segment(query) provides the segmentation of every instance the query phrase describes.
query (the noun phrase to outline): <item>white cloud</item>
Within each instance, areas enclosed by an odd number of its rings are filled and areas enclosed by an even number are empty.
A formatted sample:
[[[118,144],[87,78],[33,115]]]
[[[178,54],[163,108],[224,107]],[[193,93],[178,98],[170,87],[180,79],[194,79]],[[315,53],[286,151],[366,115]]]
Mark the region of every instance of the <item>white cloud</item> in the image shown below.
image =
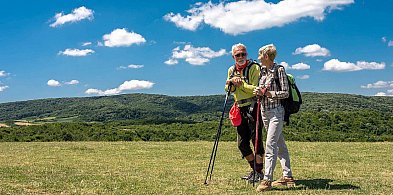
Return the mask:
[[[388,43],[388,47],[389,47],[393,46],[393,41],[391,39]]]
[[[171,58],[166,61],[163,63],[170,65],[178,64],[178,60]]]
[[[303,80],[308,79],[311,77],[308,75],[303,75],[301,76],[297,76],[297,78]]]
[[[328,71],[339,72],[356,71],[357,71],[362,69],[352,63],[346,62],[341,62],[337,59],[332,59],[326,62],[325,62],[323,70]]]
[[[382,62],[382,63],[371,62],[359,61],[355,64],[350,62],[342,62],[337,59],[332,59],[324,63],[324,67],[323,69],[324,71],[341,72],[357,71],[362,70],[377,70],[384,69],[385,67],[385,63]]]
[[[106,95],[115,95],[123,93],[125,91],[131,90],[148,89],[152,88],[155,83],[149,81],[137,80],[129,80],[131,81],[126,81],[118,87],[117,88],[109,89],[104,91],[97,89],[95,89],[91,88],[85,91],[86,94]]]
[[[226,50],[224,49],[220,49],[220,50],[216,52],[211,49],[207,47],[193,47],[192,45],[186,44],[188,45],[185,45],[183,50],[180,49],[180,47],[177,47],[172,50],[172,54],[171,58],[164,62],[169,65],[173,65],[178,63],[178,59],[183,59],[190,64],[195,65],[203,65],[208,62],[210,61],[210,59],[222,56],[226,54]]]
[[[82,46],[87,46],[92,44],[92,42],[86,42],[82,43]]]
[[[198,14],[195,9],[191,9],[191,10],[186,11],[192,15],[184,17],[179,14],[170,13],[164,16],[164,19],[171,22],[175,23],[176,26],[187,30],[195,31],[203,20],[203,17],[198,15],[196,14]]]
[[[310,65],[308,65],[304,63],[298,63],[294,65],[290,66],[287,62],[282,62],[278,64],[283,65],[286,70],[290,69],[297,70],[305,70],[310,69]]]
[[[363,70],[377,70],[384,69],[385,67],[385,63],[381,62],[383,63],[372,62],[358,61],[356,65],[362,69]]]
[[[387,38],[386,37],[382,37],[382,42],[385,42],[383,43],[387,42]]]
[[[336,9],[340,9],[344,6],[354,3],[354,0],[315,0],[311,2],[308,0],[284,0],[277,3],[277,4],[265,2],[264,0],[252,0],[248,1],[243,0],[235,2],[227,2],[223,1],[217,4],[215,4],[210,1],[207,3],[197,3],[190,9],[186,11],[189,15],[183,16],[180,14],[169,13],[164,16],[164,20],[172,22],[178,27],[188,30],[194,31],[203,23],[215,28],[222,30],[225,33],[233,35],[243,34],[247,32],[275,27],[280,27],[299,20],[303,18],[310,17],[317,21],[323,21],[326,14]]]
[[[126,68],[133,69],[139,69],[144,67],[144,65],[131,64],[127,66],[120,66],[119,69],[128,69]]]
[[[1,72],[0,70],[0,77],[5,77],[9,75],[10,74],[2,70]]]
[[[102,93],[104,92],[102,91],[97,89],[93,89],[91,88],[85,91],[86,94],[95,94],[104,95]]]
[[[73,10],[72,13],[64,15],[63,13],[58,13],[54,16],[55,22],[51,24],[50,23],[50,27],[56,27],[64,24],[70,22],[75,22],[80,21],[84,19],[87,19],[92,20],[94,11],[83,6]]]
[[[377,96],[393,96],[393,89],[389,90],[388,89],[386,93],[384,92],[379,92],[376,94],[374,95]]]
[[[149,82],[151,81],[129,80],[131,81],[126,81],[117,88],[121,91],[130,90],[147,89],[152,88],[154,84],[155,83]]]
[[[282,65],[286,70],[288,69],[292,69],[291,68],[287,62],[282,62],[278,64]]]
[[[74,85],[79,84],[79,81],[77,80],[70,80],[72,81],[64,82],[64,84],[69,85]]]
[[[378,81],[376,82],[371,84],[363,85],[362,84],[361,88],[365,88],[369,89],[374,88],[387,88],[392,87],[393,89],[393,81]]]
[[[5,89],[10,88],[8,86],[4,85],[2,86],[0,86],[0,92],[4,91]]]
[[[110,47],[125,47],[129,46],[133,44],[140,44],[146,42],[145,38],[143,37],[139,34],[132,32],[128,32],[127,29],[123,28],[124,29],[117,29],[113,30],[110,34],[106,34],[103,36],[104,44],[105,46]]]
[[[64,51],[59,51],[58,55],[75,56],[77,57],[86,56],[92,53],[95,53],[95,51],[90,49],[85,49],[81,50],[77,49],[67,49]]]
[[[374,95],[376,96],[386,96],[386,93],[382,92],[378,92],[378,93]]]
[[[308,65],[304,63],[298,63],[294,65],[292,65],[291,69],[298,70],[305,70],[310,69],[310,65]]]
[[[52,80],[48,80],[47,85],[53,87],[57,87],[61,86],[60,82],[56,80],[50,79]]]
[[[330,56],[330,51],[328,49],[324,48],[317,44],[311,44],[313,45],[308,45],[302,48],[300,47],[295,50],[294,55],[303,54],[308,57],[325,56]]]

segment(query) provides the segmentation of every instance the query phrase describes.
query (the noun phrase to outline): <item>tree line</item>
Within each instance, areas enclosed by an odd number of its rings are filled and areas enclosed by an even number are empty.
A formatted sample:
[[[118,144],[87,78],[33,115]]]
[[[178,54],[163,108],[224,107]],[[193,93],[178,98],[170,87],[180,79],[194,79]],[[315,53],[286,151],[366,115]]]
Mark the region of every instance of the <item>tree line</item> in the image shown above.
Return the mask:
[[[170,96],[149,94],[128,94],[126,95],[80,98],[66,98],[48,99],[6,103],[0,104],[0,123],[4,123],[12,127],[6,128],[0,128],[0,141],[177,141],[214,140],[222,110],[224,95],[174,97]],[[371,97],[355,95],[343,94],[302,93],[304,102],[300,112],[291,116],[291,124],[285,128],[284,132],[287,140],[300,141],[393,141],[393,97]],[[221,140],[228,141],[236,141],[236,131],[230,124],[226,113]],[[23,126],[14,125],[14,120],[26,120],[41,125]],[[229,99],[228,108],[233,102],[233,98]]]
[[[97,122],[92,123],[84,122],[49,123],[41,125],[23,126],[15,126],[8,128],[0,128],[0,141],[5,141],[9,142],[18,141],[28,142],[33,141],[188,141],[205,140],[210,141],[214,140],[218,127],[218,121],[211,121],[191,123],[184,121],[155,121],[155,124],[151,121],[137,120],[139,121],[119,121],[103,123]],[[284,133],[287,140],[296,141],[393,141],[393,117],[384,115],[371,111],[363,111],[361,112],[302,112],[291,116],[291,121],[290,125],[284,128]],[[221,140],[226,141],[236,141],[236,130],[231,125],[226,117],[222,130]]]

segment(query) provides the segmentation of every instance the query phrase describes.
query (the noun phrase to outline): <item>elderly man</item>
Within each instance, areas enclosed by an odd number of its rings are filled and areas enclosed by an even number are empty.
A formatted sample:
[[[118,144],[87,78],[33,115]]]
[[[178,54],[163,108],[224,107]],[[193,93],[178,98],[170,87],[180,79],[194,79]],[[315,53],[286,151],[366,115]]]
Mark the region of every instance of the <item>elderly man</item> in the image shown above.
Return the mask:
[[[234,59],[235,65],[230,67],[228,70],[228,75],[225,88],[226,92],[230,88],[236,102],[240,109],[241,116],[242,120],[240,125],[236,127],[238,136],[237,137],[238,147],[242,155],[248,162],[250,166],[253,170],[247,175],[241,178],[251,182],[255,182],[261,180],[263,175],[262,172],[263,166],[263,162],[262,158],[264,151],[261,141],[261,125],[259,125],[258,132],[258,139],[259,141],[257,151],[256,159],[254,159],[254,153],[250,146],[250,141],[251,139],[255,149],[255,139],[256,131],[255,133],[256,123],[256,97],[253,93],[254,90],[258,85],[260,73],[260,65],[247,58],[248,54],[245,45],[240,43],[232,46],[232,58]],[[256,160],[255,165],[255,171],[254,168],[254,160]]]

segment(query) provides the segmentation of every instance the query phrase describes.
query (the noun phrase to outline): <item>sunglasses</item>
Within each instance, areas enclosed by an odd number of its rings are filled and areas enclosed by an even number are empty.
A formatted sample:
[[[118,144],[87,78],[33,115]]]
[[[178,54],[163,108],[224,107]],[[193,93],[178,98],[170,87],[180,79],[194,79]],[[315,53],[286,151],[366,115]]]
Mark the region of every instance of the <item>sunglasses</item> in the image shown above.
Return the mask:
[[[237,57],[243,57],[247,56],[247,53],[239,53],[233,56]]]

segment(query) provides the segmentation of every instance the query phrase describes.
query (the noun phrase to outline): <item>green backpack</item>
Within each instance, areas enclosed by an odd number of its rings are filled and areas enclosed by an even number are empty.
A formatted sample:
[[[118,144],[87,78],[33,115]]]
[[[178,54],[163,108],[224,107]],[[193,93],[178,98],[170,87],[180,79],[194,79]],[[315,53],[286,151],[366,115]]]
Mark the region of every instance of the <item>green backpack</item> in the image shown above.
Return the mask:
[[[285,110],[285,114],[284,119],[287,123],[288,126],[289,124],[289,116],[292,114],[299,112],[301,104],[302,104],[302,99],[301,94],[296,84],[294,76],[290,74],[286,74],[287,76],[289,87],[289,97],[285,99],[282,100],[282,104]],[[275,76],[275,80],[279,87],[279,91],[281,88],[278,76],[278,68],[283,67],[282,65],[276,65],[274,71]]]

